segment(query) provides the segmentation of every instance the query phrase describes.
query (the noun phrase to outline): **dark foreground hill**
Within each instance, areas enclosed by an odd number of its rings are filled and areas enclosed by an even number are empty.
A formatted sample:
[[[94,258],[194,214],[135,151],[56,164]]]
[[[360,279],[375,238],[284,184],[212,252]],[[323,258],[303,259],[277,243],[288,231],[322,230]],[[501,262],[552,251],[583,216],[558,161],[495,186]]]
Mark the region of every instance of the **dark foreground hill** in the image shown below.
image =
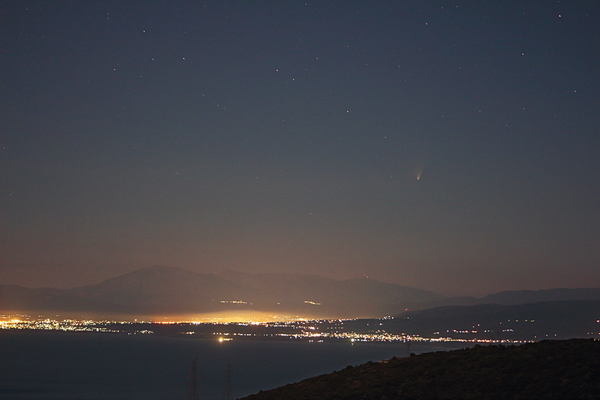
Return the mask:
[[[494,399],[600,399],[600,342],[592,339],[574,339],[563,341],[545,341],[517,346],[484,346],[448,352],[427,353],[407,358],[395,358],[379,363],[369,363],[345,369],[246,397],[247,400],[352,399],[415,399]]]

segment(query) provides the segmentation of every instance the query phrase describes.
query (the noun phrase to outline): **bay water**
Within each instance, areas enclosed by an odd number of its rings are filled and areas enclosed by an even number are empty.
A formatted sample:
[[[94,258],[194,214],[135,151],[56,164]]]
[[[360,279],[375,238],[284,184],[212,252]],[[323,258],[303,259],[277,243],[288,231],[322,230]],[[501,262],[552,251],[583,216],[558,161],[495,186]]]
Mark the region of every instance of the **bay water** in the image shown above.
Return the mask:
[[[232,399],[298,381],[303,379],[371,361],[407,356],[409,352],[417,353],[450,349],[449,345],[417,344],[369,342],[352,342],[348,340],[310,341],[306,339],[242,339],[220,342],[216,338],[202,339],[191,337],[161,337],[149,335],[125,335],[121,334],[18,331],[0,331],[0,399],[45,400],[121,400],[129,399],[166,400],[187,399],[191,384],[190,365],[196,359],[199,368],[197,381],[201,399],[223,399],[224,393],[230,392]],[[455,343],[454,348],[465,347]]]

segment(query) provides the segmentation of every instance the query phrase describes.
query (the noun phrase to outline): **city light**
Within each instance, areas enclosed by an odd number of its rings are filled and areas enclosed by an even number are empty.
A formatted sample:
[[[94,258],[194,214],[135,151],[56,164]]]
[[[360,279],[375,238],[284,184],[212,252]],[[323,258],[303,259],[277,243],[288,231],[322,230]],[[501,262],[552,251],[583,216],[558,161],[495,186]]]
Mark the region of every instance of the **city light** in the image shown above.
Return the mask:
[[[216,336],[219,343],[230,341],[235,337],[246,338],[285,338],[301,340],[306,338],[310,342],[323,342],[323,340],[343,340],[353,342],[455,342],[497,344],[517,344],[531,342],[524,340],[497,339],[485,338],[462,338],[450,337],[452,333],[461,334],[478,332],[473,330],[448,330],[446,337],[427,337],[402,333],[394,334],[382,330],[366,333],[343,330],[344,320],[301,320],[295,321],[236,323],[230,322],[218,323],[179,321],[138,321],[134,322],[101,320],[103,321],[69,319],[57,320],[46,318],[33,318],[27,315],[11,316],[0,316],[0,329],[7,330],[32,330],[84,332],[119,333],[130,335],[151,335],[157,333],[152,329],[134,329],[141,326],[152,325],[157,327],[167,325],[177,325],[183,329],[176,333],[184,335],[195,335],[194,328],[200,325],[218,328],[219,332],[211,332],[210,335]],[[256,332],[246,330],[260,327],[265,328],[274,328],[266,332],[261,329]],[[277,332],[277,328],[286,329],[286,332]],[[512,329],[507,329],[502,332],[512,332]],[[438,331],[433,335],[440,335]]]

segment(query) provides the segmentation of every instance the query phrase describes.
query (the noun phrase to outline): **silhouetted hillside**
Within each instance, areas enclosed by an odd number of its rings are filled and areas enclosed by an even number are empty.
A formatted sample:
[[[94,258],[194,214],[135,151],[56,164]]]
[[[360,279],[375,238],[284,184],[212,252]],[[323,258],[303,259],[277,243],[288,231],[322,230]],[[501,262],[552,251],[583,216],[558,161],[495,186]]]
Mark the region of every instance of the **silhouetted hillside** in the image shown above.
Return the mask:
[[[572,300],[535,303],[511,306],[491,304],[471,306],[456,306],[440,307],[424,310],[404,312],[393,319],[348,321],[344,323],[345,329],[361,332],[369,332],[380,330],[390,333],[416,335],[426,337],[448,337],[464,339],[523,340],[539,340],[547,338],[559,339],[600,337],[600,301]]]
[[[273,304],[274,298],[282,305],[286,306],[306,304],[305,301],[316,303],[324,310],[335,310],[346,315],[386,315],[390,310],[389,304],[399,303],[405,306],[444,299],[445,297],[428,291],[395,284],[386,283],[367,278],[359,278],[341,281],[316,275],[273,273],[250,274],[231,271],[225,271],[218,275],[230,282],[255,290],[260,296],[249,297],[256,303]]]
[[[213,274],[200,274],[180,268],[161,266],[154,266],[141,269],[97,284],[74,289],[70,291],[100,303],[132,308],[139,311],[175,313],[210,311],[218,307],[219,301],[223,299],[240,298],[248,297],[253,291],[227,281]]]
[[[79,296],[75,293],[65,290],[49,288],[43,288],[31,289],[13,285],[0,285],[0,309],[4,311],[57,310],[79,310],[110,311],[110,306],[99,304],[92,299]]]
[[[356,367],[349,366],[345,369],[246,397],[246,400],[301,400],[313,399],[328,400],[375,399],[379,400],[472,399],[504,400],[509,399],[600,399],[600,341],[575,339],[566,341],[546,341],[518,346],[484,346],[448,352],[427,353],[407,358],[394,358],[385,362],[369,363]]]
[[[0,286],[0,306],[2,310],[37,311],[67,311],[155,314],[182,314],[212,312],[232,310],[247,310],[276,313],[291,313],[314,317],[375,317],[383,315],[389,310],[389,304],[410,304],[440,300],[444,297],[428,291],[382,282],[367,278],[340,281],[315,275],[297,274],[250,274],[228,271],[218,274],[202,274],[175,267],[153,266],[112,278],[98,284],[65,290],[51,289],[29,289],[16,286]]]
[[[600,288],[579,288],[575,289],[563,288],[554,288],[556,289],[536,290],[504,291],[484,296],[480,298],[470,297],[455,297],[442,299],[427,303],[422,302],[413,306],[412,309],[417,310],[429,309],[444,306],[469,306],[487,304],[512,305],[556,301],[581,300],[600,300]],[[402,310],[398,307],[396,313]]]
[[[424,290],[364,278],[337,280],[316,275],[275,273],[250,274],[232,271],[227,271],[217,274],[205,274],[174,267],[155,266],[145,268],[92,285],[63,290],[48,288],[31,289],[8,285],[0,285],[0,311],[44,312],[51,311],[151,315],[168,315],[231,311],[254,311],[319,318],[368,318],[396,315],[405,310],[424,310],[436,306],[486,304],[512,304],[556,300],[600,300],[600,289],[560,289],[533,291],[502,292],[478,299],[465,297],[448,299],[443,296]],[[448,309],[435,318],[439,320],[449,317],[454,310]],[[497,319],[497,309],[482,307],[483,312],[493,311],[489,318]],[[468,309],[467,314],[480,318],[478,309]],[[414,314],[420,318],[428,314]]]

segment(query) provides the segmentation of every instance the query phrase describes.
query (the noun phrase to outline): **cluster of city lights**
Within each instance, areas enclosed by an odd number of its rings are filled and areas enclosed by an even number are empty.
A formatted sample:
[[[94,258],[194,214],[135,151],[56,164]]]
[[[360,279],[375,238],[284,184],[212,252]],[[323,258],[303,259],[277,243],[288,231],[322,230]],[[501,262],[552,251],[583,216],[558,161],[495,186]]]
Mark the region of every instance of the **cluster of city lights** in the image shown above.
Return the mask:
[[[111,329],[101,326],[97,321],[87,320],[80,320],[66,319],[61,321],[49,319],[43,319],[35,320],[15,318],[10,318],[8,319],[0,319],[0,329],[31,330],[61,331],[80,332],[97,332],[110,333],[121,332],[118,330]]]
[[[218,326],[224,328],[217,332],[212,332],[212,336],[220,342],[232,341],[235,337],[242,338],[275,338],[306,339],[310,342],[322,342],[326,340],[348,340],[352,342],[452,342],[502,344],[520,344],[528,341],[501,339],[473,339],[442,337],[423,337],[418,335],[394,334],[381,330],[370,333],[361,333],[350,331],[338,331],[337,328],[342,326],[345,320],[304,320],[292,322],[279,322],[219,323],[182,322],[170,321],[138,321],[134,322],[81,320],[72,319],[56,320],[45,318],[32,318],[31,316],[19,314],[11,316],[0,315],[0,329],[9,330],[34,330],[84,332],[123,333],[130,335],[142,335],[155,334],[153,330],[146,329],[133,331],[122,329],[115,329],[115,325],[156,324],[164,325],[169,324],[207,325]],[[236,327],[247,327],[249,326],[260,326],[268,328],[292,328],[297,332],[291,333],[258,333],[236,332]],[[318,326],[322,323],[335,323],[339,325],[325,329],[337,329],[334,331],[326,331]],[[180,333],[188,335],[193,335],[197,332],[188,331]],[[459,330],[453,330],[454,333],[467,333]],[[439,332],[433,333],[439,335]]]

